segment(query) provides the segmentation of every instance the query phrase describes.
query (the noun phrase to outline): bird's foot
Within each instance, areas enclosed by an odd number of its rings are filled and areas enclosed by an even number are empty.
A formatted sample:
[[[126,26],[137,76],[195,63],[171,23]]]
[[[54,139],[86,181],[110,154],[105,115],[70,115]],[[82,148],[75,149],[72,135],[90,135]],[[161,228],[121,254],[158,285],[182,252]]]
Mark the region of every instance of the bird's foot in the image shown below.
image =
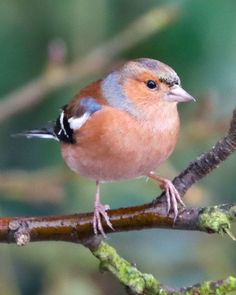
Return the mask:
[[[106,211],[110,209],[110,206],[108,205],[104,205],[99,202],[95,203],[93,222],[93,226],[94,234],[97,235],[100,233],[101,233],[104,238],[108,238],[107,237],[104,231],[102,223],[102,217],[103,217],[108,227],[110,227],[113,231],[114,229],[108,215]]]
[[[160,184],[160,188],[164,190],[166,194],[167,208],[167,214],[169,214],[171,210],[173,210],[174,216],[174,222],[175,222],[178,216],[178,205],[185,207],[185,205],[179,193],[172,182],[168,179],[163,178],[156,175],[152,172],[150,172],[149,177],[159,182]]]
[[[167,210],[168,215],[171,210],[172,209],[174,213],[174,222],[175,222],[178,216],[178,205],[185,207],[185,205],[179,193],[171,181],[167,179],[162,179],[160,186],[166,192]]]

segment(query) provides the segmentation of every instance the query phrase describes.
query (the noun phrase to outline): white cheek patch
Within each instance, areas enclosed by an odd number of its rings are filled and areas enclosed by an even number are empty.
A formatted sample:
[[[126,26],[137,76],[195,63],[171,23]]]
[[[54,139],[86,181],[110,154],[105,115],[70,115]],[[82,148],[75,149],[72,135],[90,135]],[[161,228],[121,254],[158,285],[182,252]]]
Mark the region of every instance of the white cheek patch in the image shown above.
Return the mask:
[[[68,121],[71,129],[73,130],[77,130],[81,128],[89,118],[91,115],[91,113],[87,112],[85,112],[82,116],[78,118],[74,117],[69,118]]]

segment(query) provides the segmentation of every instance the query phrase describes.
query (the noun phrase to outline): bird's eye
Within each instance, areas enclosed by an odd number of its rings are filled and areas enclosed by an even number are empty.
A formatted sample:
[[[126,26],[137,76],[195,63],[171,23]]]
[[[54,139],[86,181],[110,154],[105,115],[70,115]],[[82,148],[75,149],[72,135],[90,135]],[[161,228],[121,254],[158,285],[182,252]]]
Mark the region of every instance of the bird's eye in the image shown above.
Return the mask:
[[[157,87],[157,86],[156,82],[152,80],[148,80],[146,83],[147,87],[151,89],[153,89]]]

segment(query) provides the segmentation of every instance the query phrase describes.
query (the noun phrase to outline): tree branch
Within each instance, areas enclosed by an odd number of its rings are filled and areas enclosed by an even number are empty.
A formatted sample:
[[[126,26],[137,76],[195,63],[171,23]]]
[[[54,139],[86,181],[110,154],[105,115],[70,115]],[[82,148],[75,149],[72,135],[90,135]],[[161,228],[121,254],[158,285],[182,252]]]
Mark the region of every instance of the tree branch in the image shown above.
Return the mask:
[[[145,204],[147,205],[118,209],[109,211],[110,219],[116,232],[125,231],[138,230],[150,228],[158,228],[179,229],[207,232],[208,233],[226,233],[234,237],[230,232],[230,224],[236,220],[236,205],[229,204],[202,208],[189,208],[182,210],[179,214],[177,221],[173,224],[173,217],[166,215],[166,206],[152,207],[152,204]],[[93,230],[92,225],[93,213],[82,213],[82,214],[42,217],[12,217],[0,218],[0,243],[16,243],[20,245],[25,244],[30,241],[64,241],[77,243],[93,236]],[[103,227],[108,234],[113,232],[104,222]],[[22,237],[25,242],[22,243]]]
[[[94,244],[90,244],[90,249],[92,253],[100,262],[100,268],[102,271],[107,270],[111,272],[126,288],[129,294],[136,295],[198,295],[202,294],[206,295],[217,294],[226,294],[226,292],[231,292],[236,290],[236,277],[229,277],[223,280],[213,281],[205,281],[194,285],[190,287],[180,288],[171,288],[163,285],[156,279],[150,274],[143,273],[139,271],[136,267],[118,255],[115,249],[106,243],[102,241],[94,250]]]
[[[236,149],[236,109],[235,107],[228,132],[226,136],[222,139],[217,142],[210,150],[204,153],[198,158],[194,161],[189,164],[187,168],[180,173],[175,179],[174,177],[173,183],[182,197],[190,187],[195,183],[204,177],[216,168],[232,154]],[[165,195],[164,193],[154,201],[154,205],[158,205],[160,203],[165,202]]]

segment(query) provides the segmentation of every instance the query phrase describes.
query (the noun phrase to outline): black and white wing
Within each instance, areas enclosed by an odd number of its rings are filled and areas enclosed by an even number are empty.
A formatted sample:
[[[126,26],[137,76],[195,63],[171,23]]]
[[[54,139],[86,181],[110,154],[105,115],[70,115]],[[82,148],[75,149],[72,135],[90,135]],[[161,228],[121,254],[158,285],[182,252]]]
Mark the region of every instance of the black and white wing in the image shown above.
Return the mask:
[[[39,129],[26,131],[16,135],[20,136],[24,136],[28,138],[34,138],[53,139],[61,142],[73,144],[75,141],[74,136],[73,138],[74,131],[80,129],[85,123],[92,115],[94,113],[101,110],[102,106],[98,103],[97,103],[95,99],[91,97],[86,97],[81,99],[75,114],[71,116],[66,114],[66,110],[67,106],[63,108],[54,125],[52,126]]]

